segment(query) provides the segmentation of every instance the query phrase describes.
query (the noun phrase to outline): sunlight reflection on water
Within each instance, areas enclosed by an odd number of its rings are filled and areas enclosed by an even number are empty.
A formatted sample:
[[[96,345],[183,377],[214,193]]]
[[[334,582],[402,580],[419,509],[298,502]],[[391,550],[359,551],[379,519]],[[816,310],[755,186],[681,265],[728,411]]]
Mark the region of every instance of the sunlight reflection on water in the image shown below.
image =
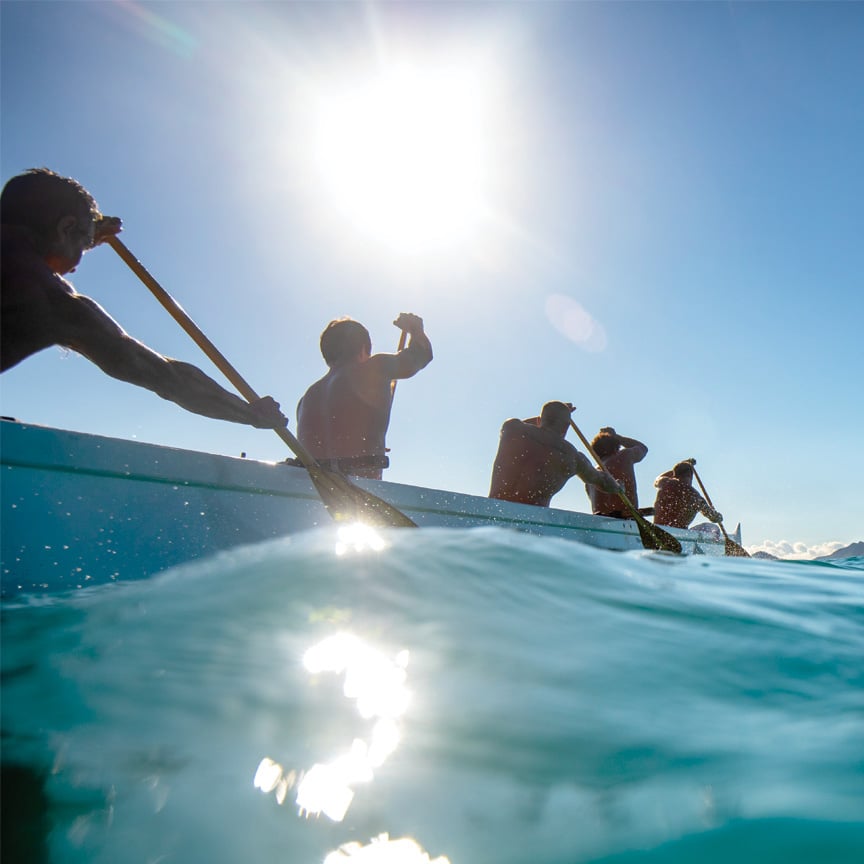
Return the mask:
[[[345,844],[325,857],[324,864],[340,864],[349,860],[354,864],[450,864],[449,859],[443,856],[431,859],[414,840],[407,837],[392,841],[386,833],[374,839],[366,847],[356,843]]]
[[[410,697],[405,685],[409,651],[401,650],[392,659],[351,633],[342,632],[326,638],[306,651],[302,661],[310,675],[332,673],[344,675],[343,692],[346,698],[354,700],[359,714],[365,719],[375,719],[368,741],[355,737],[347,752],[325,764],[317,763],[303,773],[297,785],[296,803],[302,816],[324,814],[334,821],[342,821],[354,797],[353,786],[373,780],[373,769],[379,767],[396,748],[401,738],[401,730],[397,720],[407,708]],[[258,765],[253,784],[266,793],[274,792],[281,805],[297,780],[297,771],[287,771],[275,760],[265,756]]]
[[[339,632],[319,641],[303,654],[303,665],[310,676],[332,673],[343,676],[343,696],[354,701],[360,718],[374,721],[367,739],[355,738],[346,752],[327,763],[316,763],[306,771],[288,770],[268,756],[261,759],[252,784],[266,794],[274,793],[278,804],[283,804],[296,784],[295,802],[300,816],[324,815],[336,822],[342,822],[354,798],[354,786],[374,780],[374,769],[379,768],[400,743],[402,733],[398,720],[407,709],[410,698],[406,685],[409,650],[401,649],[392,658],[350,632]],[[328,854],[323,864],[338,864],[349,859],[360,864],[449,864],[449,859],[442,856],[431,860],[414,839],[405,837],[393,840],[384,832],[365,846],[358,842],[349,842]],[[380,551],[388,545],[374,529],[359,523],[339,528],[335,554],[341,556],[353,552]]]
[[[337,556],[342,556],[351,551],[360,552],[370,549],[377,552],[387,548],[387,544],[378,532],[372,527],[359,522],[338,528],[335,550]]]

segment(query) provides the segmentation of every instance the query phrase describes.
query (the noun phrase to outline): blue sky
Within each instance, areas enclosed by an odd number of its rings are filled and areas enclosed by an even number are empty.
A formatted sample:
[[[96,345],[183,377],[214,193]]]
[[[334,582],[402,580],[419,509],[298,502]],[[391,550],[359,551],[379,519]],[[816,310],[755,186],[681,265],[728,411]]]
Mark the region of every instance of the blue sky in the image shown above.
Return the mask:
[[[428,369],[398,387],[390,430],[391,480],[486,495],[501,422],[531,415],[549,398],[575,402],[575,420],[589,438],[604,424],[645,441],[650,453],[637,472],[643,505],[651,504],[653,477],[691,455],[728,527],[742,521],[744,545],[789,553],[863,539],[862,379],[864,142],[864,3],[265,3],[6,2],[2,3],[1,180],[40,164],[81,180],[106,213],[124,218],[124,241],[258,391],[274,395],[289,415],[307,386],[325,372],[317,338],[329,319],[348,314],[367,324],[377,350],[394,350],[399,336],[391,322],[401,310],[422,314],[437,356]],[[1,413],[40,424],[275,461],[287,455],[275,434],[193,416],[151,394],[112,380],[74,354],[49,348],[1,377]],[[149,346],[219,375],[107,246],[87,254],[71,280]],[[554,499],[557,506],[586,510],[585,490],[574,482]]]

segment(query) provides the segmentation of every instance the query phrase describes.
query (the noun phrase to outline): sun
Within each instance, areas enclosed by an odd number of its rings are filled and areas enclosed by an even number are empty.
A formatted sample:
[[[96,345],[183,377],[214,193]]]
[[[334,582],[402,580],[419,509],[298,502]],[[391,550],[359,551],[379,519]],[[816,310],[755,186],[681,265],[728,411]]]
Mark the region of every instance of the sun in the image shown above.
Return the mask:
[[[404,62],[381,69],[364,80],[353,80],[318,90],[314,99],[310,141],[323,204],[334,210],[361,234],[393,252],[407,254],[444,250],[470,241],[487,216],[494,169],[490,115],[491,93],[483,74],[467,65],[416,66]]]

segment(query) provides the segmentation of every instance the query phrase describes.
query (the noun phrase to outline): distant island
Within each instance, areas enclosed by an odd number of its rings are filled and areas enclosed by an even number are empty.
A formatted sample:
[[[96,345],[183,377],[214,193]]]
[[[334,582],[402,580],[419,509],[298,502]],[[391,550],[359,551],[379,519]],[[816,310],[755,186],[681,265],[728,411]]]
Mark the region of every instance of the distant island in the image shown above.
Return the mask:
[[[829,555],[817,557],[813,560],[822,561],[850,558],[851,557],[864,556],[864,541],[858,541],[839,549]]]
[[[817,557],[809,560],[820,561],[825,561],[843,559],[854,557],[864,557],[864,541],[858,541],[839,549],[829,555]],[[760,550],[756,552],[752,553],[752,558],[766,560],[783,560],[772,554]]]

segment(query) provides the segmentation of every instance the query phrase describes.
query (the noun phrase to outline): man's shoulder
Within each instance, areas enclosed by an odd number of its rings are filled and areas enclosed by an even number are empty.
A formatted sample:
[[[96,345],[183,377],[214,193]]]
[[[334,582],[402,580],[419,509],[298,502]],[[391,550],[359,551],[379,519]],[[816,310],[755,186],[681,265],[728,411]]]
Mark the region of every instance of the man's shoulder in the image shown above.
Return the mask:
[[[515,417],[506,419],[501,427],[501,432],[510,436],[526,438],[533,441],[545,441],[549,436],[548,430]]]
[[[332,382],[331,386],[338,388],[346,387],[355,392],[372,393],[377,393],[387,387],[398,371],[395,361],[395,355],[375,354],[364,360],[351,360],[331,370],[327,377]]]
[[[611,470],[618,468],[627,468],[633,464],[633,454],[629,452],[629,448],[625,448],[617,451],[610,456],[602,460],[605,467]]]
[[[353,360],[346,364],[345,368],[353,369],[358,374],[383,374],[393,366],[397,361],[399,355],[390,353],[381,352],[373,354],[364,360]]]
[[[648,452],[648,448],[645,444],[638,442],[628,447],[623,448],[619,453],[622,454],[626,454],[626,459],[632,463],[638,462],[645,458]]]
[[[21,297],[39,295],[46,298],[79,296],[71,283],[53,271],[29,243],[10,240],[4,228],[2,251],[2,267],[0,273],[4,294],[13,293]]]
[[[303,397],[301,397],[301,401],[308,398],[316,398],[320,394],[326,391],[333,379],[333,370],[329,370],[326,374],[308,386]]]
[[[0,275],[4,310],[15,308],[21,312],[30,309],[34,315],[75,315],[79,311],[84,313],[99,307],[95,302],[78,293],[70,283],[46,267],[18,267],[4,257]]]

